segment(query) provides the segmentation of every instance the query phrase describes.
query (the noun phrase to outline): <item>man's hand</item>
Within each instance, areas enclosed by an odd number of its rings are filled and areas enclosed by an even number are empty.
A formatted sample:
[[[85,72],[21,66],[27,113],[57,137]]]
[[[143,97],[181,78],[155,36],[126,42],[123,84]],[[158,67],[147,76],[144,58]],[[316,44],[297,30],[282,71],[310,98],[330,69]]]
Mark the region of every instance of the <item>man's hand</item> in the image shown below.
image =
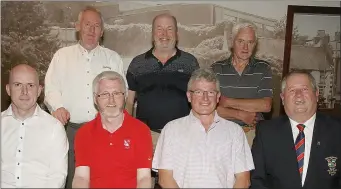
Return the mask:
[[[257,121],[257,114],[254,112],[239,111],[239,113],[238,111],[241,121],[242,121],[247,124],[250,125],[256,125]]]
[[[64,107],[60,107],[62,108],[59,108],[55,111],[52,112],[52,116],[59,120],[64,126],[68,121],[70,118],[70,114]]]

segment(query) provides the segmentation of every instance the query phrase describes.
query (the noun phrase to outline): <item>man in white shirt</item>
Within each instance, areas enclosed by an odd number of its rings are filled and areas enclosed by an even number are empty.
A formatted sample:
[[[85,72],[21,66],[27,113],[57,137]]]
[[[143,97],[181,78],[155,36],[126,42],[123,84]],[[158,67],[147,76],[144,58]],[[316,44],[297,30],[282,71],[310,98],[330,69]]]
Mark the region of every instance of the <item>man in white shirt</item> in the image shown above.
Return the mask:
[[[251,189],[268,189],[289,188],[298,189],[302,188],[311,189],[337,189],[341,188],[341,165],[340,161],[341,157],[341,122],[335,119],[317,112],[317,103],[319,94],[318,87],[314,78],[310,73],[303,71],[297,70],[291,72],[282,79],[282,91],[281,96],[286,114],[288,116],[283,116],[261,122],[257,125],[256,136],[253,143],[252,150],[255,166],[255,170],[251,172]]]
[[[71,185],[74,172],[74,149],[73,151],[74,136],[78,128],[83,124],[95,118],[97,111],[93,103],[92,82],[97,75],[104,71],[115,71],[124,76],[123,66],[123,62],[119,55],[115,52],[99,45],[99,39],[103,36],[104,24],[103,19],[99,11],[92,7],[86,7],[79,15],[76,29],[79,33],[80,40],[78,44],[62,48],[56,52],[47,71],[45,81],[45,103],[54,117],[61,121],[66,127],[68,137],[70,144],[68,177],[67,182],[67,187],[71,189]]]
[[[250,175],[249,171],[254,168],[251,152],[245,135],[240,126],[233,122],[221,118],[215,111],[220,96],[219,85],[219,81],[213,71],[209,69],[199,69],[194,71],[189,81],[187,96],[192,108],[191,113],[187,116],[172,121],[167,124],[162,131],[156,147],[153,162],[153,168],[158,170],[159,174],[159,184],[163,188],[248,188],[250,181]]]
[[[69,146],[64,127],[59,121],[46,112],[42,110],[36,102],[41,92],[42,88],[39,84],[38,74],[35,69],[25,64],[21,64],[14,67],[10,73],[9,82],[6,86],[6,90],[11,99],[11,104],[8,109],[1,113],[1,188],[64,188],[67,172],[67,154]]]

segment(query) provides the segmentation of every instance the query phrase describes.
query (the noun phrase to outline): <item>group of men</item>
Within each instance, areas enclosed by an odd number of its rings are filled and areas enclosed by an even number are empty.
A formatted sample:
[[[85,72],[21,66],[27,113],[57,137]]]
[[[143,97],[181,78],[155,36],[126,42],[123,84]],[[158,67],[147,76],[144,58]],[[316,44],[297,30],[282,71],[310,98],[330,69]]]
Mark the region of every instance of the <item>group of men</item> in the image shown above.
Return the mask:
[[[36,69],[22,63],[12,68],[6,90],[12,101],[8,109],[1,114],[1,142],[3,149],[1,155],[1,187],[92,188],[152,188],[151,170],[158,172],[158,183],[163,188],[250,188],[254,189],[301,188],[317,189],[322,188],[336,189],[341,187],[341,123],[333,118],[317,113],[318,88],[314,79],[310,74],[302,71],[291,72],[282,80],[281,97],[287,115],[269,120],[264,120],[262,113],[271,111],[272,102],[272,78],[271,67],[267,62],[254,58],[255,48],[257,44],[257,34],[255,26],[249,23],[236,24],[232,30],[231,56],[227,60],[216,62],[209,68],[200,68],[196,58],[192,55],[177,48],[178,38],[177,20],[173,15],[162,14],[155,17],[152,23],[153,47],[145,53],[135,57],[130,64],[126,74],[124,74],[122,60],[117,53],[99,45],[99,41],[103,34],[104,24],[101,13],[92,7],[86,7],[79,15],[76,27],[81,39],[78,44],[60,49],[54,55],[45,77],[45,103],[49,109],[51,115],[40,109],[36,102],[42,90]],[[133,115],[134,105],[137,101],[136,119]]]

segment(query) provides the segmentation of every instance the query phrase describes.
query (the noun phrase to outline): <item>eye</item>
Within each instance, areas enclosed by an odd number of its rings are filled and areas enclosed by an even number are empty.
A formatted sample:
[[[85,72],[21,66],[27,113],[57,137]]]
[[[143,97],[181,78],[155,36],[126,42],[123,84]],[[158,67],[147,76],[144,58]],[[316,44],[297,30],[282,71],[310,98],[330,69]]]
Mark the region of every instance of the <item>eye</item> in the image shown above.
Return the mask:
[[[27,85],[31,88],[32,88],[36,85],[32,84]]]
[[[20,83],[14,83],[14,86],[17,87],[21,87],[23,85]]]

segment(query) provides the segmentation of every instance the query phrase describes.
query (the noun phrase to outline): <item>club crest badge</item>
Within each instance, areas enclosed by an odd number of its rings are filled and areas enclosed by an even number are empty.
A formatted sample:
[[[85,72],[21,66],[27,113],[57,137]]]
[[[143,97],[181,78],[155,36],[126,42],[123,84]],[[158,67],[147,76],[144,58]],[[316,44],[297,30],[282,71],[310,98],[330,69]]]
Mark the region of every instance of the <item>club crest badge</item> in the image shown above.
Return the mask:
[[[328,164],[327,164],[329,169],[327,170],[328,172],[331,176],[335,175],[337,171],[336,166],[336,162],[338,158],[333,156],[332,156],[325,158]]]
[[[129,149],[130,147],[130,139],[124,139],[124,145],[125,149]]]

